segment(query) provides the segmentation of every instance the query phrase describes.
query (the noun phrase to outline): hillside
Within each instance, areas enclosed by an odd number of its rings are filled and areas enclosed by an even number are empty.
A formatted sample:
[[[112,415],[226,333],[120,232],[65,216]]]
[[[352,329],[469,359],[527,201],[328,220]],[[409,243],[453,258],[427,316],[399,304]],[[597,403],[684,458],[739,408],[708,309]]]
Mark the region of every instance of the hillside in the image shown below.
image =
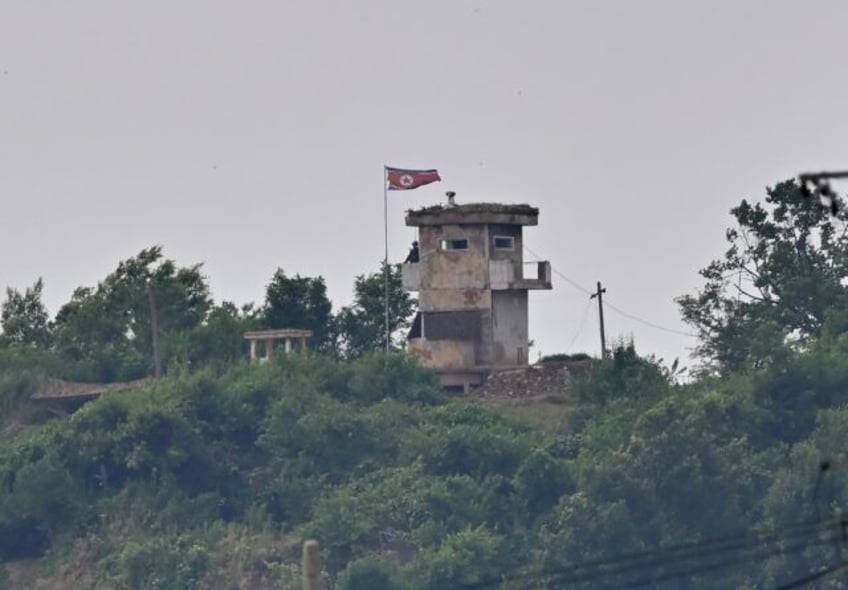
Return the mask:
[[[333,313],[322,278],[274,273],[261,306],[214,303],[200,265],[180,268],[153,247],[126,261],[94,287],[79,288],[52,320],[40,300],[41,280],[23,293],[8,288],[0,318],[0,588],[167,589],[299,588],[299,546],[306,537],[320,540],[325,586],[339,590],[539,589],[621,587],[742,589],[792,587],[814,580],[822,588],[842,588],[844,571],[848,398],[848,211],[818,207],[792,180],[768,189],[764,203],[741,202],[734,210],[726,254],[700,271],[704,287],[677,300],[685,320],[697,333],[697,365],[682,382],[680,366],[638,354],[631,341],[583,365],[553,362],[495,374],[483,388],[453,399],[440,390],[433,374],[397,348],[414,303],[402,293],[399,269],[387,269],[396,306],[385,334],[384,274],[357,277],[354,304]],[[277,355],[268,362],[249,366],[243,356],[246,330],[296,324],[312,332],[308,354]],[[65,400],[102,394],[78,409],[32,398],[46,383]],[[98,383],[131,385],[102,389]]]
[[[821,525],[808,531],[809,540],[828,537],[827,509],[811,489],[819,458],[840,448],[848,422],[844,408],[848,370],[845,362],[809,379],[811,388],[832,393],[827,402],[796,416],[796,431],[777,428],[773,394],[790,374],[802,379],[806,367],[830,356],[829,350],[801,355],[781,372],[763,372],[754,378],[676,386],[665,369],[622,348],[587,375],[570,381],[571,402],[551,390],[540,396],[504,395],[486,391],[474,398],[446,398],[436,386],[432,375],[400,354],[340,362],[319,357],[281,356],[271,363],[178,375],[129,391],[108,393],[69,416],[25,431],[0,451],[0,547],[6,588],[299,588],[299,544],[306,536],[320,539],[328,587],[344,589],[459,588],[490,580],[499,588],[520,588],[595,587],[598,580],[614,585],[657,570],[636,564],[626,572],[589,569],[582,578],[569,573],[569,565],[624,554],[716,538],[754,527],[767,537],[760,543],[739,549],[740,562],[712,573],[698,554],[680,554],[680,567],[694,572],[668,578],[714,588],[761,587],[820,564],[832,545],[792,552],[769,551],[767,561],[749,552],[784,540],[783,525],[821,516]],[[503,374],[491,387],[508,388],[527,376]],[[563,368],[527,369],[544,382]],[[830,486],[827,494],[837,504],[843,501],[844,489]]]

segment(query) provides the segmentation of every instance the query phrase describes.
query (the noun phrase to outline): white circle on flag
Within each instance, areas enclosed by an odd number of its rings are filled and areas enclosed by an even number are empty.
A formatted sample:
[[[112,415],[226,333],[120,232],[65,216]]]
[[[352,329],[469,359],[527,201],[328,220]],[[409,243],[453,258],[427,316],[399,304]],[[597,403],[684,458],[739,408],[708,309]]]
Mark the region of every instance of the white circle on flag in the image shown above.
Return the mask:
[[[406,187],[410,186],[414,183],[414,179],[411,175],[407,174],[403,174],[405,175],[400,176],[399,181],[402,186]]]

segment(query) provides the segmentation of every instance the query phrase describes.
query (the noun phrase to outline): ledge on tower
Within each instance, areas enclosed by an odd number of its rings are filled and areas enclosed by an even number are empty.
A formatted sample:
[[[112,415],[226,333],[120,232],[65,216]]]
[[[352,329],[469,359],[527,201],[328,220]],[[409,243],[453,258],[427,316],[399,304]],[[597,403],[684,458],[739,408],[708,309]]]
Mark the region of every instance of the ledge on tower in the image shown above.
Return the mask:
[[[525,204],[477,203],[470,203],[452,206],[441,204],[407,211],[406,220],[406,226],[418,226],[456,224],[498,224],[534,226],[538,224],[538,208]]]

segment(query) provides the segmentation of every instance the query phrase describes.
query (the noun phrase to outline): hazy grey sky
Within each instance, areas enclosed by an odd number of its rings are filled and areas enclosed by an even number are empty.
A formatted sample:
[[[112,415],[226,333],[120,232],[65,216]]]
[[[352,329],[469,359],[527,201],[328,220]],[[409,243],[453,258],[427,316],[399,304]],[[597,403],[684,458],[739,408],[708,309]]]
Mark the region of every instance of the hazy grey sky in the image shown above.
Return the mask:
[[[809,169],[848,167],[847,2],[524,1],[486,0],[387,1],[72,1],[1,0],[0,5],[0,286],[24,288],[43,276],[46,302],[53,314],[78,285],[92,285],[140,249],[159,243],[182,265],[203,262],[217,300],[259,301],[274,270],[325,277],[335,308],[349,302],[355,275],[376,271],[383,256],[383,166],[438,168],[444,182],[389,195],[389,256],[400,262],[415,232],[403,224],[404,210],[443,201],[444,190],[456,190],[458,201],[527,202],[540,208],[540,226],[526,229],[527,244],[560,273],[589,289],[602,280],[610,302],[626,313],[674,330],[685,331],[672,298],[700,286],[697,270],[722,253],[729,209],[743,197],[761,199],[766,186]],[[542,354],[598,350],[597,313],[586,295],[555,274],[554,291],[531,294],[531,360]],[[695,343],[690,338],[649,327],[607,308],[608,336],[633,336],[639,351],[673,359]]]

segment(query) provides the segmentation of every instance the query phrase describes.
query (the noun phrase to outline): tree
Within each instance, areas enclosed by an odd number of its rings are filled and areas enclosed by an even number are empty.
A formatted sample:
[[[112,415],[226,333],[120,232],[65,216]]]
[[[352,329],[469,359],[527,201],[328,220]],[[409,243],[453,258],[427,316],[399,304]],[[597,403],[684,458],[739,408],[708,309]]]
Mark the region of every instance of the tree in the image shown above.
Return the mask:
[[[192,359],[204,363],[212,363],[216,362],[225,364],[241,358],[246,358],[244,333],[254,328],[256,323],[255,312],[252,304],[244,305],[240,308],[231,302],[225,301],[211,308],[204,322],[189,333],[187,346]]]
[[[13,345],[43,348],[49,345],[51,338],[51,333],[49,325],[49,315],[42,301],[43,280],[39,278],[31,287],[26,289],[23,294],[11,287],[7,288],[7,298],[0,307],[0,325],[2,325],[2,340]]]
[[[302,277],[298,274],[289,278],[282,269],[278,268],[266,288],[265,303],[260,312],[261,322],[265,328],[271,329],[292,328],[312,330],[313,334],[312,340],[314,349],[325,351],[333,347],[333,339],[332,305],[328,297],[324,277]]]
[[[731,211],[738,227],[727,229],[726,236],[730,246],[722,259],[714,261],[699,272],[707,282],[696,295],[685,295],[677,300],[685,321],[697,329],[701,342],[697,352],[715,368],[724,371],[736,371],[780,360],[787,346],[803,345],[819,335],[827,321],[837,322],[848,328],[848,289],[842,284],[848,273],[848,216],[844,209],[834,215],[806,199],[794,181],[785,181],[767,190],[766,202],[752,204],[745,200]]]
[[[212,304],[208,285],[199,263],[188,267],[177,267],[175,261],[163,258],[161,245],[142,250],[137,256],[120,262],[117,268],[94,288],[77,288],[69,302],[60,309],[55,320],[56,343],[60,353],[73,360],[86,361],[93,366],[94,378],[107,380],[139,377],[150,372],[153,359],[153,319],[157,321],[162,350],[168,350],[171,357],[185,358],[189,354],[184,348],[185,334],[204,323]]]
[[[337,318],[341,346],[347,357],[358,357],[371,352],[385,350],[386,346],[386,267],[385,262],[380,272],[356,277],[354,288],[354,300],[351,306],[342,308]],[[397,340],[398,333],[410,326],[410,319],[415,307],[415,301],[402,287],[400,265],[388,266],[390,348],[397,349],[401,347]]]

